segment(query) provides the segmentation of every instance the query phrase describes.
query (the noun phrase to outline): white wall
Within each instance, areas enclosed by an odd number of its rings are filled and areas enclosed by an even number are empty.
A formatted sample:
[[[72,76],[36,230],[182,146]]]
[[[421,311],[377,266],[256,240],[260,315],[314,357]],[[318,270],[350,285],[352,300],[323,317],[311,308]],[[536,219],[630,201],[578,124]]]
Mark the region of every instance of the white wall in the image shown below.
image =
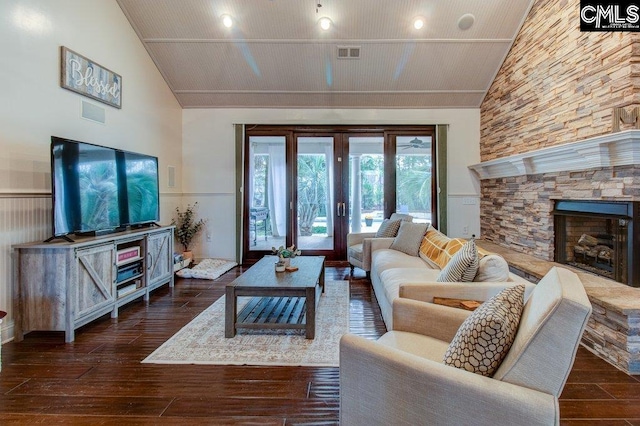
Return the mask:
[[[200,216],[208,220],[207,229],[194,250],[196,257],[218,257],[235,259],[235,193],[235,148],[233,124],[330,124],[334,125],[355,124],[448,124],[448,179],[449,191],[448,224],[449,234],[453,236],[464,236],[464,228],[468,227],[467,236],[480,233],[479,212],[479,187],[475,178],[467,166],[479,162],[480,113],[478,109],[371,110],[359,109],[187,109],[183,111],[183,187],[186,202],[198,202]],[[207,232],[212,237],[207,241]]]
[[[177,166],[177,177],[181,175],[182,153],[182,116],[180,107],[115,1],[111,0],[1,0],[0,8],[0,109],[0,309],[10,313],[1,326],[3,340],[12,336],[13,316],[11,298],[11,245],[44,238],[51,233],[50,216],[50,139],[52,135],[131,150],[160,157],[161,223],[170,223],[173,208],[181,201],[180,179],[175,188],[167,188],[167,165]],[[63,45],[121,75],[123,80],[122,109],[113,108],[59,87],[60,67],[59,49]],[[106,124],[100,124],[80,118],[80,100],[85,100],[105,110]]]

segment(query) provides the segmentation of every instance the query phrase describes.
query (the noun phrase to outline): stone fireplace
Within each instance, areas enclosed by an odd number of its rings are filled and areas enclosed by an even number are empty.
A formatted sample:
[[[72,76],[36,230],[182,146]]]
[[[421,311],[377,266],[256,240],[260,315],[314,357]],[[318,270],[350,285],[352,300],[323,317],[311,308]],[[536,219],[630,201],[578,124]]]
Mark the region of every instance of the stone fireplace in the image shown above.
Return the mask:
[[[634,202],[618,202],[594,200],[556,200],[553,212],[554,220],[555,262],[567,264],[630,286],[640,287],[640,263],[632,261],[638,255],[634,253],[639,241],[638,222],[640,203]]]

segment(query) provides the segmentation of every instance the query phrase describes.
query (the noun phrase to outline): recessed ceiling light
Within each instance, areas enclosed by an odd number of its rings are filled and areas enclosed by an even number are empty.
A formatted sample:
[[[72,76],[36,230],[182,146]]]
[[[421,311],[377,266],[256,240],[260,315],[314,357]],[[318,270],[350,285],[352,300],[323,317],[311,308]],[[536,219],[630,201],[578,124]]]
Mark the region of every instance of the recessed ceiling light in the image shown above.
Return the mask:
[[[467,30],[472,27],[475,21],[475,19],[474,15],[470,14],[466,14],[459,18],[458,23],[458,27],[462,30]]]
[[[413,24],[414,28],[418,30],[424,27],[424,19],[421,17],[416,17],[414,20]]]
[[[330,29],[331,27],[332,22],[331,21],[328,17],[321,17],[319,21],[320,27],[325,31]]]
[[[233,26],[233,20],[231,17],[231,16],[224,14],[226,15],[222,15],[222,22],[225,27],[229,28]]]

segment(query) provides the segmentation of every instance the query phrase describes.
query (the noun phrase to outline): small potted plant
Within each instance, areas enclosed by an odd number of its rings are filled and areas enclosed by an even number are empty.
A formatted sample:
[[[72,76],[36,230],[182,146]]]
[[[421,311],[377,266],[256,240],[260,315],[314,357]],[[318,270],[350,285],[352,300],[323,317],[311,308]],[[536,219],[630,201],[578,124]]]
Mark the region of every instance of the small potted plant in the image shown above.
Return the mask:
[[[372,225],[373,221],[373,215],[369,213],[365,215],[365,223],[367,227],[373,226]]]
[[[301,254],[301,251],[295,247],[295,244],[287,248],[281,245],[279,248],[272,247],[272,254],[277,255],[279,259],[279,262],[283,262],[286,266],[290,266],[291,259]]]
[[[172,225],[176,226],[175,231],[178,242],[182,245],[184,250],[183,257],[191,259],[193,255],[190,249],[191,243],[202,229],[205,223],[203,219],[196,220],[195,213],[197,202],[193,206],[188,204],[185,211],[181,212],[179,207],[176,207],[176,216],[172,221]]]

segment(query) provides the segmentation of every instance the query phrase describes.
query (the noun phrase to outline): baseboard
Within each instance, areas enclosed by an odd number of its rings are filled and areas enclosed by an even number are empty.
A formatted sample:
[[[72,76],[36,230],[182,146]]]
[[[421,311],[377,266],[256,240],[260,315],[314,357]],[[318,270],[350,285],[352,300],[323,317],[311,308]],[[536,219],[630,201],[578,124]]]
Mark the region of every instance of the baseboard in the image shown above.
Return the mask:
[[[15,329],[13,320],[8,321],[3,319],[0,329],[0,341],[2,344],[7,343],[13,340],[15,335]]]

